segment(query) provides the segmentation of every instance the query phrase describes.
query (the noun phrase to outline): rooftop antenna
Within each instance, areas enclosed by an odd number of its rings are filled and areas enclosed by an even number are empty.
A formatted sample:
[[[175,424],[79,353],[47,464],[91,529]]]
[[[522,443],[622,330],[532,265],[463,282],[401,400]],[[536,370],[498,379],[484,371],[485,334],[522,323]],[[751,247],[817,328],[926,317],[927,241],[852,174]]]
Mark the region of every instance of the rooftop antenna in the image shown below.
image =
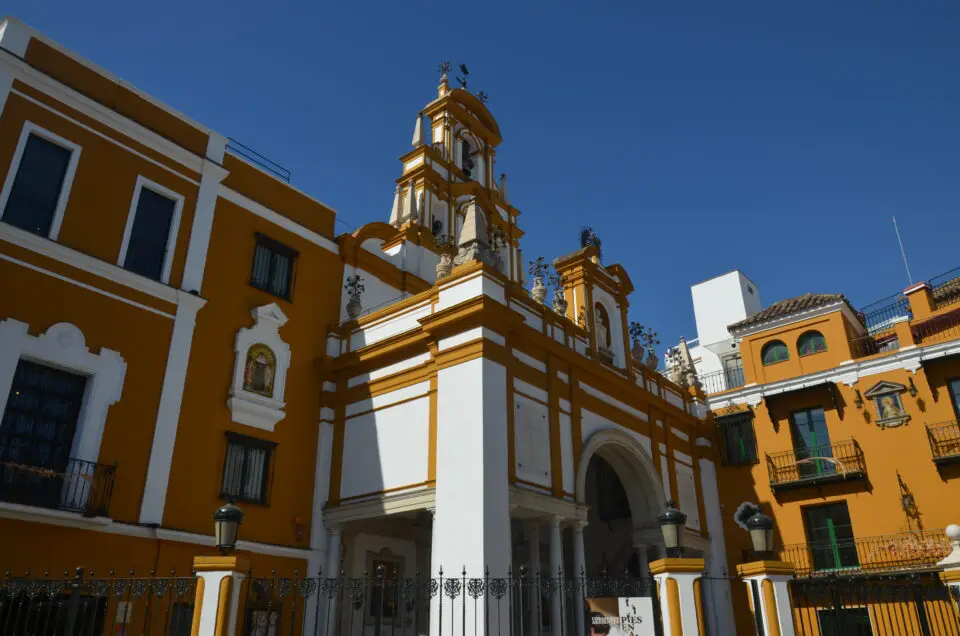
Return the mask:
[[[912,285],[913,283],[912,278],[906,256],[902,241],[895,216],[893,218],[893,222],[899,245],[904,264],[908,277],[909,284]]]

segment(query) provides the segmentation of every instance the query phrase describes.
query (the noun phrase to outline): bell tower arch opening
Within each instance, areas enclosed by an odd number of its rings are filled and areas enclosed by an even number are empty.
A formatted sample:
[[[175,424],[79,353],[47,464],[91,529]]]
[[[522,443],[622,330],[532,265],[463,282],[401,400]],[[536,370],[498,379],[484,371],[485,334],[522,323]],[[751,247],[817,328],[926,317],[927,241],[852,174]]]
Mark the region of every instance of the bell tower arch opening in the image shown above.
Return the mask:
[[[624,431],[609,429],[594,432],[584,446],[578,469],[576,488],[576,500],[589,508],[588,523],[583,532],[584,552],[584,574],[588,577],[601,576],[605,571],[612,577],[626,573],[632,576],[647,576],[647,562],[657,556],[654,547],[660,545],[657,517],[663,506],[663,489],[651,458],[638,440]]]

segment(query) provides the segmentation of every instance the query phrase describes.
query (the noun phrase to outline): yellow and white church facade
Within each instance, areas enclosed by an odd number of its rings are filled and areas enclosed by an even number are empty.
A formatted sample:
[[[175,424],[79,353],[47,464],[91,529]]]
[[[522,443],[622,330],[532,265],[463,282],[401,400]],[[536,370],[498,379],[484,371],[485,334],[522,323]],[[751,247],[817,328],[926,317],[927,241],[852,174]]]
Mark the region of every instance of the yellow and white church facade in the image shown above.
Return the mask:
[[[0,24],[0,515],[0,568],[60,569],[77,566],[189,571],[193,555],[214,552],[212,512],[229,499],[245,511],[238,548],[259,571],[361,574],[386,562],[403,575],[454,570],[499,577],[520,569],[591,576],[613,569],[645,575],[648,562],[664,555],[658,517],[669,499],[687,515],[686,546],[720,577],[729,573],[716,475],[717,445],[701,392],[671,382],[635,356],[627,327],[633,284],[623,266],[603,264],[596,247],[558,246],[554,266],[561,279],[553,304],[545,303],[539,280],[527,280],[519,213],[495,167],[502,132],[481,98],[442,79],[435,95],[416,117],[413,138],[381,217],[348,234],[334,234],[335,212],[254,159],[228,138],[183,115],[12,18]],[[707,593],[712,633],[733,633],[729,586],[715,585]]]

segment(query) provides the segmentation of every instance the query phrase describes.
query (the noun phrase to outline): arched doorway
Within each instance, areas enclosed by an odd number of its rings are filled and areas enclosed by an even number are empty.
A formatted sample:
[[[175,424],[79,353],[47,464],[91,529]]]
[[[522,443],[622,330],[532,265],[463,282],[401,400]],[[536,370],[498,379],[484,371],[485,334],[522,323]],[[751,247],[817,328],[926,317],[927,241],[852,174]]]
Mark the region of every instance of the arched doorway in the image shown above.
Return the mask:
[[[593,433],[584,445],[577,477],[577,501],[589,508],[587,525],[583,531],[584,553],[584,572],[589,577],[600,576],[604,571],[613,576],[626,572],[633,576],[645,576],[647,572],[646,562],[659,557],[661,542],[656,518],[663,506],[663,489],[650,457],[638,440],[626,432],[617,430],[602,430]]]

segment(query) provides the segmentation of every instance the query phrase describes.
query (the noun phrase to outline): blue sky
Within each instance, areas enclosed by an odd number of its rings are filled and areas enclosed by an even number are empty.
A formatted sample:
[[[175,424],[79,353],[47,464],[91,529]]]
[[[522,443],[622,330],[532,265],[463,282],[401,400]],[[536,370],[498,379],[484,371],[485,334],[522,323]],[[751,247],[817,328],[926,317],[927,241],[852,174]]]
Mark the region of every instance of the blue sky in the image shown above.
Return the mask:
[[[843,292],[858,306],[899,291],[907,282],[890,217],[896,214],[915,279],[925,279],[960,265],[960,3],[944,1],[678,2],[479,3],[353,2],[99,2],[7,0],[2,9],[213,129],[241,140],[291,170],[295,185],[332,206],[350,227],[388,218],[400,155],[408,150],[416,112],[435,95],[438,62],[468,63],[472,89],[485,91],[505,139],[498,152],[498,169],[507,171],[512,202],[521,210],[525,257],[556,256],[577,248],[578,227],[590,223],[602,239],[607,263],[622,262],[635,282],[630,317],[656,329],[666,342],[695,334],[689,285],[738,267],[758,284],[765,304],[807,292]]]

